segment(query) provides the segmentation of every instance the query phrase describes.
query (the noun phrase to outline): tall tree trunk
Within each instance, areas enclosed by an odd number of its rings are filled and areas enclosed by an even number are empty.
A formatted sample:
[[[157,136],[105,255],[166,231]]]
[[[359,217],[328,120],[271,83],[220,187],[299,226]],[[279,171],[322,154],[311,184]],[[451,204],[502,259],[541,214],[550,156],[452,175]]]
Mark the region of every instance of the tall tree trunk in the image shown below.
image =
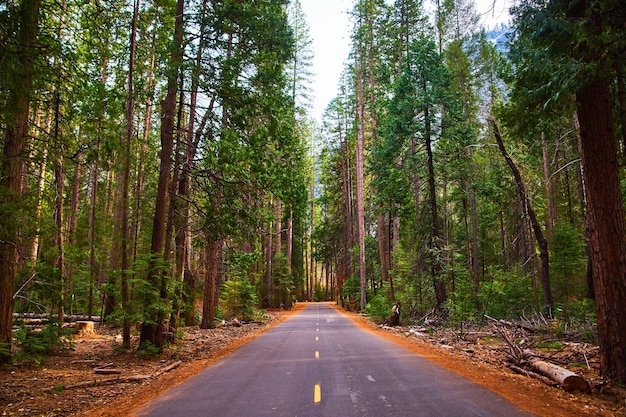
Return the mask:
[[[544,296],[544,300],[548,315],[552,318],[553,304],[553,299],[550,282],[549,271],[549,262],[548,243],[543,233],[535,213],[532,207],[519,171],[517,167],[509,155],[504,146],[500,131],[495,119],[491,118],[488,120],[492,127],[494,136],[501,152],[513,174],[515,179],[519,197],[530,219],[531,224],[540,251],[541,267],[541,278],[540,278]]]
[[[48,151],[45,147],[42,150],[41,161],[38,172],[37,201],[35,209],[34,218],[36,230],[31,244],[30,259],[33,266],[36,264],[40,246],[40,236],[41,232],[40,223],[41,214],[43,202],[43,195],[45,187],[45,177],[48,155]]]
[[[207,264],[205,269],[206,273],[205,281],[203,307],[202,314],[202,319],[200,327],[203,329],[211,329],[215,327],[215,308],[216,302],[215,298],[217,287],[217,283],[219,268],[219,256],[222,246],[222,238],[217,238],[210,241],[207,247],[206,264]]]
[[[59,325],[63,326],[64,320],[64,316],[65,274],[65,234],[64,211],[64,187],[65,179],[63,162],[64,158],[63,154],[64,148],[61,138],[60,125],[60,95],[57,91],[54,96],[55,98],[55,125],[53,137],[57,153],[54,164],[55,188],[54,219],[55,223],[54,238],[54,246],[57,252],[56,257],[55,266],[58,272],[59,279],[58,300],[58,315]]]
[[[366,302],[366,288],[367,282],[366,278],[365,245],[365,224],[364,201],[364,152],[365,132],[363,74],[363,68],[359,69],[357,84],[357,109],[358,127],[356,149],[356,181],[357,185],[356,189],[357,221],[357,239],[359,247],[358,258],[360,290],[360,308],[362,312],[365,308]]]
[[[27,155],[30,98],[33,84],[36,48],[41,0],[23,0],[20,5],[19,16],[20,25],[15,44],[20,45],[17,51],[20,65],[9,67],[15,69],[4,75],[10,81],[8,95],[6,103],[8,108],[12,110],[12,117],[3,119],[6,125],[3,154],[0,163],[0,203],[5,207],[15,207],[15,210],[5,213],[0,220],[0,348],[0,364],[11,362],[13,294],[16,273],[18,265],[18,248],[20,241],[20,228],[15,226],[21,224],[19,205],[23,189],[23,176],[25,159]]]
[[[580,127],[580,139],[587,206],[587,216],[590,234],[590,245],[595,293],[601,373],[604,377],[616,379],[626,384],[626,302],[626,228],[615,136],[608,80],[599,80],[589,83],[576,94]]]
[[[200,76],[200,71],[196,68],[192,74],[189,112],[183,162],[178,188],[178,210],[175,240],[176,250],[175,264],[179,275],[177,279],[183,283],[182,290],[183,317],[186,325],[193,325],[195,316],[195,303],[196,281],[190,267],[191,215],[190,205],[191,191],[191,180],[197,148],[206,124],[213,111],[215,97],[212,98],[199,127],[196,126],[197,104]],[[200,68],[205,45],[204,38],[206,31],[206,25],[202,25],[196,60],[196,66]],[[203,14],[206,13],[208,0],[203,0]]]
[[[174,144],[174,125],[176,114],[176,101],[178,80],[182,58],[184,0],[177,0],[173,44],[169,61],[169,71],[166,96],[161,105],[161,126],[160,130],[161,150],[159,177],[151,243],[151,253],[154,258],[162,255],[164,244],[165,226],[171,166],[171,160]],[[141,327],[140,346],[148,342],[160,349],[163,345],[163,337],[164,313],[162,309],[144,320]],[[155,290],[159,291],[159,299],[152,302],[167,302],[167,287],[163,272],[158,269],[153,258],[149,271],[148,280]]]
[[[430,267],[433,280],[436,300],[436,308],[439,309],[447,298],[445,283],[440,274],[443,269],[440,259],[439,254],[441,248],[439,218],[436,190],[434,166],[432,147],[431,132],[429,109],[426,107],[424,116],[426,121],[425,126],[425,142],[427,154],[428,181],[431,216],[431,234],[430,238],[431,258],[431,263]]]
[[[88,261],[89,271],[88,305],[87,309],[89,318],[93,315],[94,303],[94,289],[96,285],[99,274],[99,268],[96,262],[96,248],[95,239],[96,233],[97,207],[99,183],[99,176],[100,142],[104,115],[102,110],[98,115],[96,130],[96,135],[94,149],[94,158],[91,174],[91,185],[90,204],[88,228],[89,254],[89,259]],[[102,75],[101,80],[103,85],[105,85],[108,77],[108,61],[107,57],[103,57],[102,62]]]

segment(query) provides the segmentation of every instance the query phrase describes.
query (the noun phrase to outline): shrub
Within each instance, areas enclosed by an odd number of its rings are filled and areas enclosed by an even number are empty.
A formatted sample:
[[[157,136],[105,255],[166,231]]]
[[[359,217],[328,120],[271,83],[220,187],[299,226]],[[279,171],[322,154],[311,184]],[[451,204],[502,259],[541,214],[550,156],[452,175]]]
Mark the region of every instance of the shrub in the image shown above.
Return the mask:
[[[31,357],[38,362],[45,356],[50,356],[56,354],[65,349],[71,348],[72,344],[72,329],[60,327],[57,322],[52,322],[39,330],[34,330],[23,327],[16,332],[16,338],[20,346],[20,353],[26,357]]]
[[[378,293],[369,300],[365,307],[365,310],[368,315],[377,321],[382,322],[390,317],[391,311],[392,302],[382,295],[383,294]]]
[[[231,279],[225,282],[222,286],[220,301],[223,314],[223,318],[228,319],[233,318],[237,318],[245,321],[250,320],[255,316],[257,299],[254,287],[246,280]]]

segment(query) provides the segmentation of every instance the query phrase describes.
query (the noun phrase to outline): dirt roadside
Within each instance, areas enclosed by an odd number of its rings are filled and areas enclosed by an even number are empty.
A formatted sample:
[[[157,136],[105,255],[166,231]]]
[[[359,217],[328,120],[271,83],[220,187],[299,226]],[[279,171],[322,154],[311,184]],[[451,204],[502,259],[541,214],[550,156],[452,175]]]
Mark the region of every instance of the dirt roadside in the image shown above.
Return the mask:
[[[99,328],[97,334],[77,337],[72,350],[52,358],[40,365],[30,364],[0,367],[0,416],[42,416],[119,417],[131,415],[132,410],[188,378],[274,326],[298,313],[306,304],[301,303],[289,312],[271,312],[268,324],[252,323],[239,327],[227,326],[211,330],[201,330],[196,327],[184,328],[184,337],[179,343],[156,357],[139,358],[135,351],[119,351],[119,329]],[[348,313],[337,307],[341,311],[348,315],[362,328],[394,342],[503,396],[524,410],[546,417],[597,416],[626,417],[625,399],[614,393],[596,392],[588,394],[570,394],[530,378],[512,373],[502,365],[499,356],[503,354],[500,340],[479,341],[468,348],[467,344],[443,344],[407,335],[408,328],[382,329],[358,314]],[[94,376],[93,367],[104,365],[122,371],[118,376]],[[141,376],[140,381],[125,381],[130,376]],[[93,386],[71,387],[93,381]],[[175,369],[161,372],[173,365]]]

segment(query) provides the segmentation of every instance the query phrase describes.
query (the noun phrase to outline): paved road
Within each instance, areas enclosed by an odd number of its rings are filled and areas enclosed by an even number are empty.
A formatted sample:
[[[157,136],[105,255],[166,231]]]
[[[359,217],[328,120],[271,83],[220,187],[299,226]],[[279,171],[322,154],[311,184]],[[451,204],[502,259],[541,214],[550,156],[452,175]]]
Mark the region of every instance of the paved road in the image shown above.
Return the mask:
[[[225,358],[154,400],[137,415],[155,417],[245,417],[264,416],[283,417],[327,416],[337,417],[432,416],[529,416],[501,397],[488,390],[434,364],[391,342],[358,328],[351,319],[325,304],[309,304],[302,312],[268,331]]]

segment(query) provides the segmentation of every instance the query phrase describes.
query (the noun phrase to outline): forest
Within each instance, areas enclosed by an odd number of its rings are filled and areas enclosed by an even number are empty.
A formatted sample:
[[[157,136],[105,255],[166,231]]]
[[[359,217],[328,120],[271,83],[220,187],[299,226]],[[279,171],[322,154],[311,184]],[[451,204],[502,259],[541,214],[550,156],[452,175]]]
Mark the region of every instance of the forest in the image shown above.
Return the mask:
[[[18,348],[13,317],[41,313],[60,323],[73,317],[97,317],[122,329],[124,348],[130,348],[131,330],[139,323],[140,349],[159,351],[179,326],[215,327],[217,318],[255,319],[264,309],[289,308],[296,301],[334,301],[346,308],[383,318],[400,302],[403,321],[435,319],[452,325],[494,318],[542,317],[569,326],[592,322],[594,331],[588,338],[600,347],[600,375],[626,383],[626,230],[622,181],[626,164],[626,6],[619,0],[518,0],[511,9],[511,24],[485,30],[472,0],[355,0],[351,10],[351,47],[335,97],[328,105],[321,125],[311,117],[311,39],[300,1],[274,0],[8,0],[0,7],[0,363],[10,363]]]

